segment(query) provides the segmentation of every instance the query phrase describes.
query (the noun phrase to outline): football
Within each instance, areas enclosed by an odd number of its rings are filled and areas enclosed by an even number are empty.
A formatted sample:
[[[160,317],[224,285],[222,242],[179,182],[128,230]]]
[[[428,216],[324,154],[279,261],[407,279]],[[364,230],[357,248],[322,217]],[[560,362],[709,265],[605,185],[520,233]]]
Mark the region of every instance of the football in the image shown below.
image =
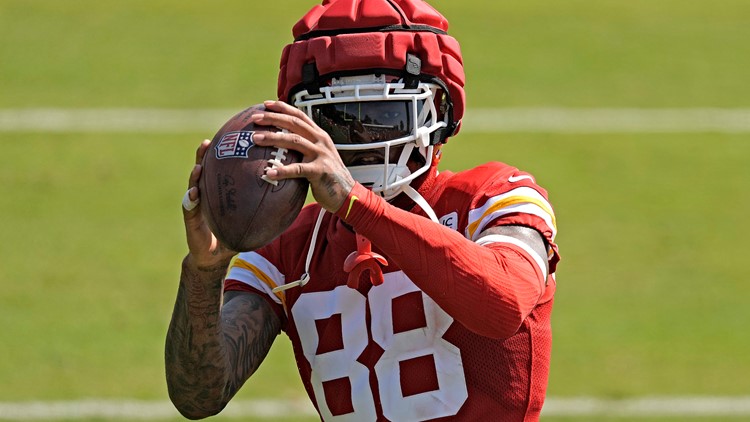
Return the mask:
[[[229,248],[239,252],[255,250],[269,243],[291,225],[305,203],[309,182],[303,178],[282,180],[277,182],[268,180],[264,176],[267,168],[278,167],[301,161],[302,157],[298,152],[280,148],[258,146],[253,143],[254,134],[261,132],[277,132],[277,128],[254,125],[249,119],[255,112],[264,110],[263,105],[254,105],[238,113],[225,123],[213,138],[202,162],[202,171],[199,183],[202,213],[214,235]]]

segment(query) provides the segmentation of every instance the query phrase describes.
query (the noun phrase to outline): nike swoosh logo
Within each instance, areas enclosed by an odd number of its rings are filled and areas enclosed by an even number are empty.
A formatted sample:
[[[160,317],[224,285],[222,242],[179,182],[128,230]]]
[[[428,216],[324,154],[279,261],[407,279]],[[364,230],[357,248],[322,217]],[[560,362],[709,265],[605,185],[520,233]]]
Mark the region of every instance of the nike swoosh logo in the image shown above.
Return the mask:
[[[513,183],[526,179],[528,179],[534,182],[534,178],[528,175],[522,175],[520,176],[511,176],[508,178],[508,182]]]
[[[349,215],[352,209],[353,203],[360,199],[355,195],[353,196],[352,196],[350,201],[346,215],[345,214],[345,219],[348,218]]]

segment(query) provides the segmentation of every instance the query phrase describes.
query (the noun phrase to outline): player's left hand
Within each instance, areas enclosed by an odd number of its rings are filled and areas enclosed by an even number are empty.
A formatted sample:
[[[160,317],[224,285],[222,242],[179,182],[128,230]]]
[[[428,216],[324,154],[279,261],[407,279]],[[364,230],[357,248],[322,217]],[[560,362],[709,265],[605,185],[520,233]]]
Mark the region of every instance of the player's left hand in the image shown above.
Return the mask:
[[[253,141],[261,146],[275,146],[300,152],[304,157],[302,162],[268,170],[266,174],[272,180],[304,177],[309,181],[314,198],[322,207],[331,212],[336,212],[342,205],[355,183],[353,178],[341,159],[330,136],[302,111],[281,101],[265,101],[266,111],[252,115],[252,121],[259,125],[274,126],[285,130],[289,133],[255,133]]]
[[[199,181],[202,171],[201,163],[210,145],[210,140],[204,140],[196,150],[195,164],[189,176],[188,189],[183,200],[182,208],[189,252],[186,261],[193,269],[204,270],[227,267],[231,259],[236,253],[223,245],[210,230],[199,205],[200,199]]]

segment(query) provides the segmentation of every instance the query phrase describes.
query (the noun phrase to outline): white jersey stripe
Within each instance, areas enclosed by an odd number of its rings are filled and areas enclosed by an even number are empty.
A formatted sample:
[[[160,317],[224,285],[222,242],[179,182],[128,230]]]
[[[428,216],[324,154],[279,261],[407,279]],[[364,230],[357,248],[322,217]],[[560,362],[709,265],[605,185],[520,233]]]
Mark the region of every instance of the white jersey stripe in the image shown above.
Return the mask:
[[[543,275],[541,281],[542,287],[547,280],[547,271],[545,262],[540,255],[524,242],[516,238],[505,235],[495,234],[482,237],[475,242],[478,244],[484,246],[494,243],[502,243],[511,244],[522,249],[531,256]]]
[[[544,210],[535,204],[526,203],[514,205],[505,207],[485,215],[481,220],[477,221],[476,227],[471,231],[467,227],[467,237],[472,240],[476,241],[478,236],[482,233],[487,224],[496,219],[508,214],[514,213],[529,214],[534,215],[542,219],[550,229],[552,233],[552,242],[555,239],[557,232],[556,228],[549,214]]]
[[[530,187],[523,186],[514,189],[508,192],[488,199],[482,207],[470,211],[468,225],[466,231],[466,236],[475,241],[477,236],[489,222],[501,215],[508,214],[504,210],[520,204],[525,205],[532,205],[536,210],[531,212],[532,208],[517,209],[513,212],[527,212],[538,216],[543,219],[550,228],[553,234],[553,239],[557,231],[555,215],[551,206],[547,200],[537,191]]]
[[[276,287],[285,283],[285,276],[269,261],[260,255],[254,252],[246,252],[239,255],[235,260],[231,267],[227,278],[244,283],[267,294],[275,302],[281,305],[286,309],[283,292],[275,293],[271,290]]]

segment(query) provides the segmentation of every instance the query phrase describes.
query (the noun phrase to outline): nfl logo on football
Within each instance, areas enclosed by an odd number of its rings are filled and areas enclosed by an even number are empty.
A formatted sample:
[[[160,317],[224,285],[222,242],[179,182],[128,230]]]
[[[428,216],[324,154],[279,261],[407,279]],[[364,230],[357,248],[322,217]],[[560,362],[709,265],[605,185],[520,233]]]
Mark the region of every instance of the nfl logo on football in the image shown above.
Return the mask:
[[[225,134],[215,148],[217,159],[234,158],[248,158],[248,151],[254,144],[252,140],[254,132],[250,131],[238,131]]]

